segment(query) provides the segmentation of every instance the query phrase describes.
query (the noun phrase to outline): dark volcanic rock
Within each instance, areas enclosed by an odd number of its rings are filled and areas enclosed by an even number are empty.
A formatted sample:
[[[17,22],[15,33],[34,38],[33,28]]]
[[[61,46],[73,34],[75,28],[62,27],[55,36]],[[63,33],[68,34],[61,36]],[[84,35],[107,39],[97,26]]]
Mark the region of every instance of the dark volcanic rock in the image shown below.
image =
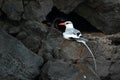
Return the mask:
[[[71,40],[71,41],[63,39],[62,37],[62,33],[57,30],[58,29],[51,28],[51,31],[49,28],[49,32],[45,40],[44,41],[43,49],[40,49],[39,54],[43,56],[46,60],[46,61],[51,60],[58,59],[63,60],[68,63],[75,63],[81,61],[79,62],[84,61],[82,62],[86,65],[84,66],[92,67],[94,69],[93,59],[92,59],[91,55],[84,45],[81,44]],[[109,75],[111,73],[110,68],[112,62],[114,61],[111,61],[115,58],[112,58],[118,55],[114,55],[116,52],[116,46],[114,45],[112,45],[112,43],[111,39],[108,38],[112,37],[113,39],[113,36],[116,37],[120,37],[116,35],[107,35],[109,36],[107,36],[100,33],[96,33],[92,34],[84,34],[85,37],[88,38],[89,41],[87,43],[90,48],[95,56],[97,63],[97,68],[96,73],[97,73],[99,77],[105,77]],[[92,73],[90,70],[88,73],[89,73],[88,75],[92,74]],[[83,71],[87,73],[88,68],[87,69]],[[114,68],[111,70],[114,71]],[[118,68],[117,68],[118,70],[120,69]],[[117,52],[119,52],[118,50]]]
[[[111,65],[110,69],[111,79],[114,80],[119,80],[120,78],[120,73],[119,75],[120,71],[120,46],[118,46],[116,50],[115,54],[113,54],[112,59],[113,63]]]
[[[50,61],[48,62],[43,66],[42,73],[42,79],[45,80],[76,80],[77,76],[78,78],[79,73],[80,72],[76,70],[78,69],[76,69],[71,65],[64,62],[56,61],[54,62]]]
[[[71,61],[80,60],[82,61],[84,58],[85,60],[85,56],[87,51],[88,50],[84,47],[85,46],[80,43],[75,42],[77,41],[72,41],[66,40],[56,48],[54,48],[54,54],[53,54],[55,58],[63,59],[67,61],[73,60]]]
[[[99,78],[95,77],[96,76],[92,73],[91,72],[88,68],[85,67],[87,66],[80,66],[80,63],[79,63],[76,65],[67,63],[60,60],[55,60],[57,61],[49,61],[43,66],[42,70],[42,74],[40,78],[40,80],[41,80],[42,77],[42,80],[85,80],[85,78],[88,80],[101,80]],[[85,73],[84,70],[86,69],[87,69]]]
[[[13,27],[9,29],[9,33],[11,34],[15,34],[20,32],[20,27]]]
[[[9,33],[11,28],[15,27],[15,26],[9,23],[7,23],[3,21],[1,21],[0,25],[1,29],[2,29],[8,33]],[[12,32],[14,31],[13,29]],[[19,28],[18,26],[17,28]]]
[[[59,9],[64,12],[67,13],[68,13],[75,9],[78,5],[84,1],[85,0],[53,0],[54,5]]]
[[[2,10],[7,16],[9,18],[12,20],[20,20],[21,18],[21,16],[24,10],[23,7],[22,0],[6,0],[8,1],[4,1],[4,3],[2,7]]]
[[[0,0],[0,8],[1,8],[3,1],[4,0]]]
[[[25,7],[25,11],[23,17],[25,19],[30,20],[34,20],[41,21],[45,19],[45,17],[50,11],[53,5],[52,0],[39,0],[35,1],[30,1],[29,4],[28,3]]]
[[[119,75],[120,71],[120,68],[119,70],[120,66],[120,61],[118,62],[117,62],[113,64],[112,65],[110,69],[111,77],[112,80],[119,80],[120,78],[120,73]]]
[[[120,2],[119,0],[115,1],[109,0],[87,0],[84,4],[80,4],[75,10],[75,12],[76,12],[80,15],[84,17],[93,25],[98,29],[107,34],[111,34],[113,33],[120,32],[120,26],[119,28],[120,24],[120,13],[119,15],[120,11]]]
[[[21,31],[21,27],[17,26],[14,25],[3,21],[1,21],[0,24],[0,28],[2,29],[13,36],[16,37],[17,34]]]
[[[48,30],[50,31],[49,32],[45,40],[44,39],[44,44],[42,48],[41,50],[40,48],[39,55],[42,55],[46,61],[48,61],[57,60],[57,59],[65,61],[66,64],[68,65],[70,63],[78,62],[79,65],[79,61],[82,62],[82,61],[85,62],[85,58],[87,54],[88,51],[86,49],[81,43],[77,43],[77,42],[71,40],[71,41],[63,39],[62,37],[62,33],[57,30],[57,29],[52,28]],[[96,78],[96,74],[95,76],[92,71],[88,68],[86,67],[84,71],[89,79],[93,79]],[[50,77],[51,79],[53,75],[47,72],[43,73],[48,75],[47,80],[49,76],[50,75],[51,75]],[[84,67],[87,66],[85,63]],[[99,80],[98,78],[94,80]],[[59,70],[59,66],[58,65],[58,70]],[[81,73],[80,76],[83,76]],[[58,64],[58,62],[54,62],[56,63]],[[69,75],[68,73],[65,75]],[[90,62],[93,63],[93,62],[94,61]],[[47,65],[43,66],[46,67],[46,66]],[[82,70],[81,67],[80,70]],[[43,72],[45,70],[44,68]],[[71,80],[73,79],[71,78],[70,78]],[[49,69],[48,66],[47,68]],[[58,73],[60,72],[55,72]],[[57,76],[59,76],[58,74]],[[44,79],[46,80],[46,78]]]
[[[22,30],[17,36],[17,38],[21,40],[25,45],[26,46],[33,51],[36,52],[38,51],[42,44],[42,41],[46,35],[47,31],[47,27],[41,23],[36,21],[26,21],[25,23],[21,25],[21,30]]]
[[[119,66],[120,58],[120,54],[119,56],[120,49],[119,49],[120,47],[115,45],[116,44],[112,44],[112,41],[114,38],[117,39],[120,37],[119,34],[118,32],[118,34],[110,35],[106,35],[95,33],[93,34],[89,34],[92,35],[87,37],[93,42],[90,42],[88,43],[90,47],[94,53],[97,61],[97,72],[99,76],[104,77],[105,79],[102,80],[106,80],[108,79],[105,78],[109,78],[108,80],[118,80],[120,79],[119,74],[120,70],[119,68],[120,64]],[[87,60],[90,62],[91,62],[91,60]]]
[[[36,77],[39,73],[39,69],[43,62],[43,59],[39,56],[38,56],[29,50],[19,41],[12,37],[6,33],[4,31],[0,30],[0,80],[31,80]]]
[[[0,12],[0,17],[2,14],[0,10]]]
[[[25,31],[21,31],[21,33],[20,31],[16,37],[20,40],[25,40],[23,39],[27,38],[28,35],[27,34]]]
[[[94,67],[93,60],[88,50],[80,43],[71,40],[71,41],[63,39],[62,32],[60,32],[48,23],[49,28],[45,25],[41,23],[46,18],[46,19],[50,17],[48,21],[52,23],[56,17],[61,18],[73,17],[73,13],[71,17],[70,14],[75,12],[84,17],[99,30],[107,34],[111,34],[120,31],[120,4],[119,0],[114,1],[112,0],[0,0],[0,56],[0,80],[33,80],[37,75],[41,75],[39,80],[95,80],[99,80],[99,76],[104,80],[120,80],[120,68],[119,70],[120,64],[120,33],[111,35],[104,35],[100,33],[85,33],[83,36],[90,40],[87,43],[90,48],[93,52],[95,56],[97,63],[97,69],[94,73]],[[40,65],[41,67],[43,61],[41,56],[44,58],[45,64],[41,70],[42,74],[39,71]],[[20,40],[20,42],[7,34],[1,30],[2,27],[6,32]],[[29,50],[38,53],[39,50],[39,56],[37,56]],[[30,49],[30,50],[26,49],[25,46]],[[53,11],[50,10],[53,6]],[[55,28],[56,26],[58,21],[56,21]],[[79,20],[77,16],[75,19]],[[81,20],[80,23],[83,23]],[[81,24],[80,26],[84,27]]]
[[[53,58],[52,55],[53,57],[53,50],[59,46],[59,45],[63,43],[64,40],[62,36],[62,33],[57,30],[57,29],[50,27],[49,29],[48,27],[48,32],[46,36],[43,40],[43,43],[42,47],[39,51],[39,55],[41,55],[47,60],[49,60]],[[49,56],[48,57],[48,55],[49,55]]]
[[[99,76],[107,76],[109,73],[109,69],[111,62],[108,60],[106,59],[111,58],[111,55],[114,48],[112,46],[112,48],[109,46],[108,45],[109,42],[105,44],[104,43],[104,39],[103,41],[99,39],[98,40],[92,41],[88,43],[92,51],[93,51],[96,58],[97,64],[97,72]],[[90,60],[88,57],[88,61],[91,63],[93,63],[93,60]],[[107,40],[106,38],[105,42]]]

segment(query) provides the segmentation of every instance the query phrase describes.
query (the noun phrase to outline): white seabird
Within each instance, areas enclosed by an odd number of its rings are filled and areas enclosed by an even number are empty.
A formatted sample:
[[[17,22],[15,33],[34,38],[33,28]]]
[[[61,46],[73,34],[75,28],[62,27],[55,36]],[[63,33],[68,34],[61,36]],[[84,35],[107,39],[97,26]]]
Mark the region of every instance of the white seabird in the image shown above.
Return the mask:
[[[83,38],[82,39],[82,35],[80,31],[74,28],[73,23],[70,21],[64,21],[66,22],[62,22],[58,25],[61,25],[67,27],[65,28],[65,32],[63,32],[63,36],[64,38],[70,40],[68,39],[72,39],[70,38],[77,40],[75,41],[80,42],[84,44],[89,51],[93,58],[94,63],[95,67],[95,71],[97,69],[96,62],[96,60],[91,50],[86,43],[87,40]]]
[[[66,21],[59,24],[60,25],[67,27],[65,28],[65,32],[63,32],[63,37],[66,39],[72,39],[70,38],[76,39],[80,38],[82,36],[81,32],[73,27],[73,23],[70,21]]]

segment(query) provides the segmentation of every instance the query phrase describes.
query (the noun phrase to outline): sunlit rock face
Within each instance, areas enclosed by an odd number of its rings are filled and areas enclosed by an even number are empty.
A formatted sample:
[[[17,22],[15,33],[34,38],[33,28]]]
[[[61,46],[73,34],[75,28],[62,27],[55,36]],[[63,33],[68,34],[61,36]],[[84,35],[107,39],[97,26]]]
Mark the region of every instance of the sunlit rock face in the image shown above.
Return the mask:
[[[120,26],[119,28],[120,24],[120,13],[119,15],[120,11],[120,8],[119,3],[120,5],[120,0],[115,1],[109,0],[89,0],[84,3],[85,4],[81,4],[75,9],[75,13],[76,11],[79,15],[83,16],[97,28],[103,32],[103,33],[110,34],[115,33],[120,31]]]

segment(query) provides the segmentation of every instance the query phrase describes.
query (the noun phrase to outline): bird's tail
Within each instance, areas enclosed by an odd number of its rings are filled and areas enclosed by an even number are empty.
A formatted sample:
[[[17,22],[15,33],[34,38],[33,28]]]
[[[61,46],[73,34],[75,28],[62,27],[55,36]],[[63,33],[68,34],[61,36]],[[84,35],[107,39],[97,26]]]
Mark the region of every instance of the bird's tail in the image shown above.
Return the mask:
[[[80,42],[84,44],[85,46],[89,51],[93,58],[95,70],[97,70],[97,66],[95,57],[93,53],[89,47],[86,43],[86,41],[89,41],[87,39],[83,38],[79,39],[76,39],[77,42]]]

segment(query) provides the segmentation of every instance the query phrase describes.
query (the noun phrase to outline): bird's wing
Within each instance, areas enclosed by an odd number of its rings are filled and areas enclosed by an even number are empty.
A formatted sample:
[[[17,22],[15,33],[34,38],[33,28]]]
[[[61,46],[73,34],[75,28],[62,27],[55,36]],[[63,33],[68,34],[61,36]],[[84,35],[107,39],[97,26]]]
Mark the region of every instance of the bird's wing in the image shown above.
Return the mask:
[[[82,35],[80,31],[76,29],[75,28],[73,32],[76,36],[79,32],[80,35]]]

